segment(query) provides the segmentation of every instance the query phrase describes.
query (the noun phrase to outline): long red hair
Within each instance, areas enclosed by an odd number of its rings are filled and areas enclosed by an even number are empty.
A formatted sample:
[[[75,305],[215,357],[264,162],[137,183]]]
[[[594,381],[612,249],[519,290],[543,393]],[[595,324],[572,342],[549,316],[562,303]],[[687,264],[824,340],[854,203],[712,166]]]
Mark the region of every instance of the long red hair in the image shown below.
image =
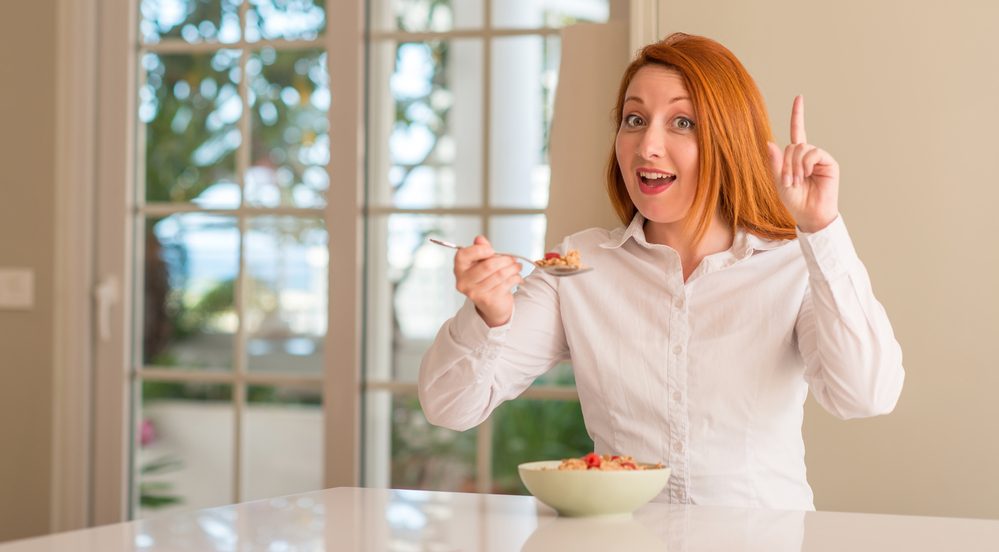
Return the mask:
[[[737,58],[724,46],[708,38],[675,32],[662,40],[644,47],[626,69],[622,78],[614,114],[617,129],[621,127],[626,90],[637,71],[647,65],[659,65],[677,71],[681,76],[693,104],[697,123],[695,130],[699,157],[699,177],[694,199],[686,222],[688,230],[692,229],[695,243],[703,237],[717,212],[734,232],[740,227],[751,233],[770,239],[792,239],[796,236],[794,219],[781,202],[776,190],[768,158],[767,142],[773,140],[765,105],[755,82]],[[628,225],[637,211],[629,196],[612,146],[606,174],[608,193],[612,204],[623,224]]]

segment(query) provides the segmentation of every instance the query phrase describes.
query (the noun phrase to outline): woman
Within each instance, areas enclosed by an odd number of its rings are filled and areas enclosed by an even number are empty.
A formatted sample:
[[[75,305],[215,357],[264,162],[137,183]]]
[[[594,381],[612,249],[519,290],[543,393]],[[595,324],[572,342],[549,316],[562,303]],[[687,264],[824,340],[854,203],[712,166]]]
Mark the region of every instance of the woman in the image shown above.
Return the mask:
[[[607,173],[609,196],[624,225],[614,230],[590,229],[565,238],[559,250],[577,249],[594,272],[560,280],[536,271],[521,281],[517,262],[495,253],[482,236],[454,256],[457,287],[470,300],[444,325],[422,362],[419,385],[421,404],[430,422],[462,431],[479,424],[501,403],[519,395],[533,380],[561,360],[571,360],[585,422],[598,453],[627,454],[648,462],[665,462],[673,472],[660,501],[801,510],[814,509],[812,492],[806,480],[801,430],[804,404],[809,388],[822,407],[843,419],[889,413],[898,399],[904,377],[900,348],[837,210],[839,166],[828,153],[806,142],[803,99],[794,98],[790,144],[782,151],[773,142],[763,101],[756,85],[732,52],[704,37],[675,34],[642,50],[623,75],[615,111],[618,130]]]

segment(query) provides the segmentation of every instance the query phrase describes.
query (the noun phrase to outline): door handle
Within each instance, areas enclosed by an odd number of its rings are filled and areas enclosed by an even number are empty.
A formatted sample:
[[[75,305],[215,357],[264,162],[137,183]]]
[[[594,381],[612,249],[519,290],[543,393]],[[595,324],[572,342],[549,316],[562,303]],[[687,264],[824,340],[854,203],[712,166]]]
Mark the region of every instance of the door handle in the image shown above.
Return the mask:
[[[113,276],[107,276],[94,288],[94,295],[98,320],[98,336],[99,340],[105,342],[111,340],[111,315],[112,309],[117,302],[119,297],[117,279]]]

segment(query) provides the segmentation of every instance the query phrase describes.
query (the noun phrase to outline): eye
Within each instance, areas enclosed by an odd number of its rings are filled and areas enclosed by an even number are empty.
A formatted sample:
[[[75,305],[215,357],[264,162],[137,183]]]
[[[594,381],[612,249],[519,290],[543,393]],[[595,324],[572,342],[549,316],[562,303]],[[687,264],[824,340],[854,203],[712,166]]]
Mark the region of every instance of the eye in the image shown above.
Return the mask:
[[[673,119],[673,126],[678,129],[683,130],[693,130],[696,125],[695,125],[694,121],[686,117],[680,116]]]
[[[629,114],[624,118],[623,122],[623,126],[630,128],[641,126],[645,123],[642,117],[636,114]]]

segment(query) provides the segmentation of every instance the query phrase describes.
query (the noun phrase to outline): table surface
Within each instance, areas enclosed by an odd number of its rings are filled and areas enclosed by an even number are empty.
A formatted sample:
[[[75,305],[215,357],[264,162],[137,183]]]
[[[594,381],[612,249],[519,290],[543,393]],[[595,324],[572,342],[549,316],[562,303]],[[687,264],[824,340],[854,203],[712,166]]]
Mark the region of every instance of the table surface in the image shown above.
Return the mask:
[[[180,513],[0,544],[0,552],[82,551],[87,552],[141,551],[258,550],[273,552],[306,550],[453,551],[609,551],[766,551],[771,552],[876,551],[999,550],[999,521],[989,520],[824,512],[777,511],[650,503],[626,519],[562,518],[532,497],[385,489],[335,488],[315,492]]]

